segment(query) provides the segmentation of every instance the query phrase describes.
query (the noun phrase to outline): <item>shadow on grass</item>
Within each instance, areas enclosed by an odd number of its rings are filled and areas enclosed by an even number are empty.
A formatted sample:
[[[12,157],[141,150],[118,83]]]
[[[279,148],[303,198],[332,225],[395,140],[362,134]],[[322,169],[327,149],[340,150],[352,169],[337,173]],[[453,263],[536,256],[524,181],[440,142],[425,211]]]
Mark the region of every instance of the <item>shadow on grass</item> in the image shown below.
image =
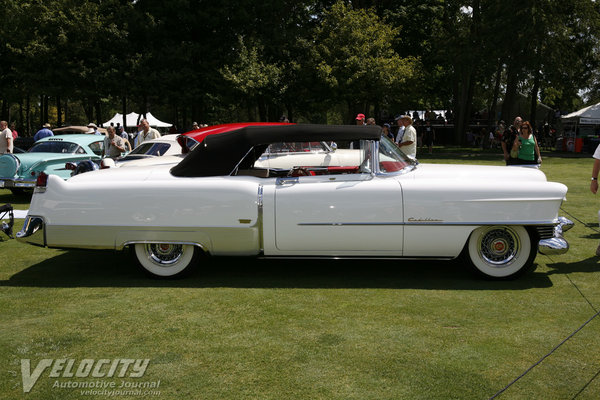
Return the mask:
[[[245,288],[412,288],[438,290],[519,290],[552,286],[547,274],[531,273],[513,281],[487,281],[476,276],[458,261],[417,261],[349,259],[340,260],[324,259],[264,259],[233,257],[219,257],[202,259],[196,270],[190,276],[181,279],[163,280],[148,278],[138,267],[128,252],[96,251],[83,251],[71,250],[20,271],[5,281],[0,281],[0,286],[11,287],[178,287],[193,288],[222,287]]]
[[[546,263],[547,267],[551,269],[548,273],[548,275],[558,274],[581,273],[587,273],[600,272],[599,258],[595,256],[592,256],[588,258],[580,261],[568,263],[560,262],[550,263]]]
[[[17,194],[19,195],[14,194],[6,189],[2,189],[4,190],[0,190],[0,204],[5,204],[9,203],[16,207],[17,206],[28,206],[31,200],[31,194]]]

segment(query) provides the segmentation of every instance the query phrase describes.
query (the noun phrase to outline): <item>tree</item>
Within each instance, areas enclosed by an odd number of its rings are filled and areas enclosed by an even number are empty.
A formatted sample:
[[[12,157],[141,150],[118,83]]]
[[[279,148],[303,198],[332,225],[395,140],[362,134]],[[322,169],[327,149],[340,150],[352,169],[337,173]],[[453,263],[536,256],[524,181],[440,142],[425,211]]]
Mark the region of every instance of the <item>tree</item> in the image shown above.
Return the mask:
[[[385,24],[375,13],[373,9],[351,9],[339,0],[324,15],[323,21],[316,30],[314,43],[313,58],[318,75],[329,90],[329,98],[332,103],[345,102],[348,108],[348,116],[349,121],[357,112],[368,112],[371,104],[378,108],[382,102],[386,103],[398,93],[400,86],[417,78],[418,59],[413,57],[401,58],[394,50],[392,46],[397,37],[398,31]]]

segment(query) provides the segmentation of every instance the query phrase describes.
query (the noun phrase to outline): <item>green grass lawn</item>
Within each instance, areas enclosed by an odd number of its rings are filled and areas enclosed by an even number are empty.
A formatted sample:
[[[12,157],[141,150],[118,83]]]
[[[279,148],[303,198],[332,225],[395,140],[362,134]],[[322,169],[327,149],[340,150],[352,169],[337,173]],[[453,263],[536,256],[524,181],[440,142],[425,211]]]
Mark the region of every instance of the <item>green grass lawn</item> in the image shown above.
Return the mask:
[[[128,254],[109,251],[65,251],[39,248],[3,238],[0,242],[0,399],[87,399],[112,397],[106,392],[90,394],[83,389],[59,387],[66,383],[151,384],[159,387],[112,394],[118,398],[197,399],[488,399],[506,388],[497,398],[513,399],[597,399],[600,395],[600,316],[593,319],[530,371],[524,373],[600,311],[600,267],[594,253],[600,237],[597,213],[600,201],[588,191],[592,159],[545,155],[543,169],[549,179],[565,183],[570,189],[561,213],[577,223],[566,235],[572,249],[564,256],[537,256],[537,271],[511,282],[492,282],[476,279],[458,262],[325,260],[321,261],[230,259],[216,259],[206,262],[198,272],[185,280],[165,281],[150,280],[137,270]],[[29,393],[23,393],[21,361],[25,359],[31,360],[31,372],[42,359],[73,359],[77,367],[82,360],[150,359],[143,377],[64,377],[61,369],[43,371]],[[486,152],[458,153],[436,148],[433,155],[421,155],[421,162],[503,165],[500,156]],[[0,204],[11,203],[20,209],[28,209],[27,198],[13,196],[6,190],[0,190]]]

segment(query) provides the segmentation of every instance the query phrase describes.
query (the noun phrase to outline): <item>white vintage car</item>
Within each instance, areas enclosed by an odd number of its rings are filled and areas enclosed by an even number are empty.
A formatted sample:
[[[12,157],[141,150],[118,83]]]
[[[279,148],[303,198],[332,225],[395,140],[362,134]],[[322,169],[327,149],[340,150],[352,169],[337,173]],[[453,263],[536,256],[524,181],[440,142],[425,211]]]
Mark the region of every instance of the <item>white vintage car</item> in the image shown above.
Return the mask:
[[[563,254],[569,246],[561,234],[573,224],[557,214],[567,191],[566,185],[547,181],[542,171],[535,169],[497,166],[425,165],[409,159],[374,126],[285,125],[281,126],[250,126],[236,131],[208,137],[178,164],[109,169],[82,174],[65,181],[56,176],[40,176],[24,226],[17,236],[20,241],[55,248],[118,249],[131,248],[143,268],[153,276],[162,277],[180,276],[190,271],[202,255],[224,256],[393,258],[398,259],[452,259],[463,256],[466,263],[485,276],[500,279],[515,277],[532,268],[538,250],[546,254]],[[351,149],[347,148],[350,142],[361,144]]]

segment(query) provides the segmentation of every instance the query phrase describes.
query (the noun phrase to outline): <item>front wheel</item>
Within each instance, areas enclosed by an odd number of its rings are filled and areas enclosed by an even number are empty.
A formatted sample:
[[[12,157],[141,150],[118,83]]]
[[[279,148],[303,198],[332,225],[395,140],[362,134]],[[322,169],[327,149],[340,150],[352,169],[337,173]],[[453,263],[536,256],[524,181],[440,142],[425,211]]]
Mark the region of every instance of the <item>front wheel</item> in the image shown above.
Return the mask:
[[[496,279],[512,279],[532,269],[537,250],[527,230],[521,226],[488,226],[478,228],[471,233],[465,249],[465,257],[473,269],[487,278]]]
[[[168,243],[139,243],[134,245],[134,253],[140,266],[149,274],[153,277],[160,278],[172,278],[184,276],[190,272],[202,252],[195,246],[186,244]]]

